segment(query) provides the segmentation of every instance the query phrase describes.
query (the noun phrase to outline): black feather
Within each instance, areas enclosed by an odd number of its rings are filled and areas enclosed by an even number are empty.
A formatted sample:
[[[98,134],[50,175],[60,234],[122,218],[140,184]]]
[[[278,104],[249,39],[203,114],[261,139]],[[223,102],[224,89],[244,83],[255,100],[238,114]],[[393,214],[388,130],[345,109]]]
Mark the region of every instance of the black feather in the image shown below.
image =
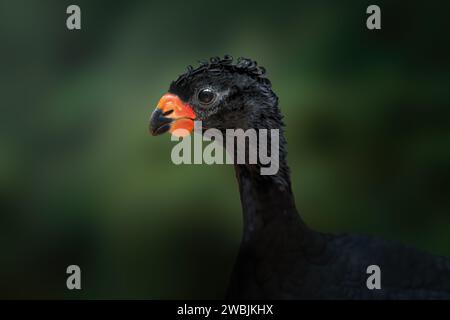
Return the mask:
[[[209,127],[231,128],[280,129],[280,168],[275,176],[261,176],[257,165],[235,165],[242,206],[244,223],[244,235],[227,294],[227,298],[267,299],[450,299],[450,262],[448,258],[434,256],[399,244],[365,236],[324,234],[310,229],[302,220],[297,210],[291,186],[290,171],[287,162],[287,147],[283,133],[284,126],[277,96],[271,91],[271,83],[266,77],[266,70],[251,59],[239,58],[235,64],[231,56],[225,54],[224,58],[214,57],[207,61],[202,61],[198,68],[190,68],[172,84],[170,90],[187,101],[194,101],[193,96],[205,83],[222,89],[228,95],[219,104],[206,109],[194,106],[196,113]],[[381,289],[369,290],[365,283],[369,276],[366,271],[371,264],[381,267]]]

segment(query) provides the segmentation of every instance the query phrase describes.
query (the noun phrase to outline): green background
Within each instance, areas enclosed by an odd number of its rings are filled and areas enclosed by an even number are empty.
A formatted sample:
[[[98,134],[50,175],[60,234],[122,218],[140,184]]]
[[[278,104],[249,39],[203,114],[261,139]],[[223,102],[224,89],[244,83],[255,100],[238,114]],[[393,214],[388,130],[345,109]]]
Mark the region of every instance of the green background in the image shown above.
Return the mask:
[[[169,158],[173,143],[168,136],[150,137],[147,124],[152,110],[173,79],[198,60],[225,54],[249,57],[266,67],[285,117],[294,192],[301,215],[310,226],[324,232],[348,232],[378,235],[438,254],[450,256],[450,88],[448,32],[448,11],[443,2],[429,1],[412,2],[376,1],[382,10],[382,30],[370,31],[365,26],[368,1],[73,1],[0,1],[0,295],[5,298],[222,298],[240,240],[242,226],[239,196],[232,166],[174,165]],[[82,269],[82,291],[66,290],[66,266],[77,263]],[[66,30],[66,6],[78,3],[82,12],[82,31]]]

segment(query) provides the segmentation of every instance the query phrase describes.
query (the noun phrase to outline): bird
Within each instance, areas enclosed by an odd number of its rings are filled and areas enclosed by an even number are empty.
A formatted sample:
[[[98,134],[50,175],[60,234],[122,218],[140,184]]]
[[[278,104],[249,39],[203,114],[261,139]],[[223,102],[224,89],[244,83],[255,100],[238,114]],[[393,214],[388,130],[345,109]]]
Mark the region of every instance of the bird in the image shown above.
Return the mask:
[[[229,55],[204,60],[196,67],[188,66],[186,71],[170,84],[168,92],[160,99],[150,118],[149,129],[154,136],[167,132],[174,134],[181,129],[188,133],[192,132],[195,121],[202,121],[203,128],[215,128],[223,133],[228,129],[279,129],[279,171],[273,175],[261,175],[259,170],[263,164],[233,164],[238,184],[243,218],[243,232],[238,253],[231,275],[225,299],[304,299],[308,300],[335,299],[340,300],[450,299],[450,258],[434,255],[396,242],[370,236],[347,234],[333,234],[316,231],[306,224],[296,206],[292,188],[290,171],[287,161],[287,142],[284,135],[285,126],[277,95],[273,91],[265,69],[252,59],[246,58],[235,59]],[[371,273],[370,267],[378,269]],[[379,276],[375,281],[372,275]]]

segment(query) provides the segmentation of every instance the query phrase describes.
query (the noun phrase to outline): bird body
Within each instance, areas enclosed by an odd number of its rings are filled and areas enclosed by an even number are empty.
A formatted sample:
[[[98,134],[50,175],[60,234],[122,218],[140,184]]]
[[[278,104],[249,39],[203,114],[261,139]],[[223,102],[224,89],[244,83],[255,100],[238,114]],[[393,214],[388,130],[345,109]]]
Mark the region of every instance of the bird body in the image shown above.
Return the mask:
[[[224,131],[228,128],[278,129],[280,133],[279,156],[279,169],[276,174],[264,176],[260,174],[261,163],[253,164],[235,164],[235,172],[239,187],[244,223],[242,242],[232,274],[227,295],[228,299],[450,299],[450,259],[443,257],[438,257],[400,244],[362,235],[332,235],[311,230],[302,219],[297,209],[292,191],[289,168],[287,162],[287,146],[283,132],[284,126],[277,96],[273,92],[269,81],[265,76],[265,70],[250,59],[239,59],[235,65],[231,57],[226,56],[222,59],[213,58],[196,69],[191,68],[171,84],[168,95],[164,96],[152,116],[150,129],[154,135],[182,126],[191,131],[193,126],[185,121],[201,120],[204,126]],[[381,273],[380,288],[371,288],[368,284],[370,266],[378,266]]]
[[[443,257],[436,257],[421,251],[377,238],[359,235],[337,235],[325,234],[311,230],[301,219],[296,209],[289,180],[287,186],[278,184],[277,180],[254,175],[241,168],[236,167],[244,217],[244,236],[234,270],[227,295],[231,299],[425,299],[450,299],[450,260]],[[372,265],[380,266],[381,274],[381,289],[369,289],[367,285],[367,268]]]

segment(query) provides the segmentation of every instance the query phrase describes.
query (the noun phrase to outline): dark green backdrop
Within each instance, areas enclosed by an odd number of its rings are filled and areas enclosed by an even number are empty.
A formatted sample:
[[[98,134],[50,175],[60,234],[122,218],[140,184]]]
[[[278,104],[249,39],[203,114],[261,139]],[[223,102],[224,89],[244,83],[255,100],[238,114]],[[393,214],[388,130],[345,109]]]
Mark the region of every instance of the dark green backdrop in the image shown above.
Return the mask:
[[[450,256],[450,137],[448,12],[444,2],[424,1],[417,2],[373,1],[382,8],[382,31],[368,31],[365,26],[367,1],[105,1],[0,1],[0,210],[0,298],[222,298],[239,243],[242,226],[239,197],[232,166],[174,166],[170,160],[171,142],[168,135],[153,138],[148,135],[148,120],[153,107],[174,78],[197,60],[224,54],[251,57],[266,67],[286,118],[289,155],[298,207],[307,223],[321,231],[373,234],[400,241],[437,254]],[[70,292],[65,287],[67,265],[76,264],[82,268],[82,292]],[[82,11],[82,31],[68,31],[65,26],[67,4],[79,4]]]

